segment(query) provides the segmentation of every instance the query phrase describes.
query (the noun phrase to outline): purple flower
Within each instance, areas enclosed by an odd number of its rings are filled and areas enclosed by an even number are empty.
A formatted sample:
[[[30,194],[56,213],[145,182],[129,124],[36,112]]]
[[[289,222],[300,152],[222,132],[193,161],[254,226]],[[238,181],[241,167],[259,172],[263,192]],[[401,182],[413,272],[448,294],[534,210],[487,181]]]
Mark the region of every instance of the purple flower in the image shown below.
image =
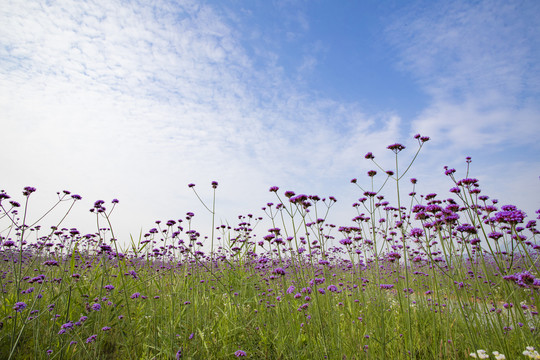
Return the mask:
[[[91,343],[95,341],[97,337],[97,335],[92,335],[86,339],[86,343]]]
[[[295,287],[294,286],[290,286],[287,290],[286,292],[289,294],[293,293],[295,291]]]
[[[392,284],[380,284],[380,288],[383,289],[391,289],[395,286]]]
[[[131,299],[139,298],[141,295],[139,292],[136,292],[131,295]]]
[[[241,350],[238,350],[234,353],[236,357],[243,357],[247,356],[246,352],[245,352]]]
[[[216,189],[218,185],[218,182],[214,181],[213,180],[211,184],[212,188]]]
[[[394,144],[390,145],[386,148],[390,150],[391,150],[396,153],[396,154],[406,148],[402,144],[396,143]]]
[[[271,186],[273,187],[270,187],[269,191],[272,192],[277,192],[279,189],[279,187],[275,186]]]
[[[278,275],[285,275],[286,273],[284,269],[282,268],[275,268],[272,272],[273,274]]]
[[[418,238],[422,236],[423,236],[423,230],[419,228],[412,228],[410,234],[413,237]]]
[[[108,331],[112,328],[108,326],[103,327],[101,330],[104,331]]]
[[[61,326],[62,330],[63,329],[69,330],[67,329],[72,329],[74,324],[72,323],[74,322],[70,321],[66,323]]]
[[[513,205],[506,205],[501,207],[502,211],[496,213],[494,219],[498,222],[513,224],[522,223],[527,215],[523,211],[519,210]]]
[[[32,193],[36,191],[36,188],[28,186],[23,189],[23,194],[24,196],[28,196]]]
[[[18,302],[14,305],[13,309],[17,312],[22,312],[27,306],[27,304],[23,302]]]
[[[181,349],[177,351],[176,355],[175,359],[176,357],[176,360],[179,360],[182,356],[182,349]]]
[[[91,305],[92,310],[97,311],[101,310],[101,305],[97,303],[95,303]]]

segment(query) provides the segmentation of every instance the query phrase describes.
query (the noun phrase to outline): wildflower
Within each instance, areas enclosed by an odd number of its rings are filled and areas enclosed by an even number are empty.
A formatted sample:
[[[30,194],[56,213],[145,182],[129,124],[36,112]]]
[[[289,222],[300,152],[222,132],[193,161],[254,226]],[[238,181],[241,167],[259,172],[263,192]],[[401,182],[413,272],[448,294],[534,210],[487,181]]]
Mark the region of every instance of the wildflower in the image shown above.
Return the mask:
[[[286,273],[284,269],[282,268],[275,268],[272,272],[273,274],[278,275],[285,275]]]
[[[73,345],[77,344],[77,341],[71,341],[69,345],[71,345],[69,346]]]
[[[295,287],[294,286],[290,286],[287,290],[286,292],[289,294],[293,293],[295,291]]]
[[[474,353],[470,353],[470,356],[474,358],[485,359],[489,358],[489,356],[486,352],[486,351],[481,349],[479,350],[478,350]]]
[[[18,302],[14,305],[13,309],[17,312],[22,312],[27,306],[27,304],[23,302]]]
[[[95,303],[91,305],[92,310],[97,311],[101,310],[101,305],[97,303]]]
[[[273,187],[270,187],[269,191],[272,192],[277,192],[279,189],[279,187],[275,186],[271,186]]]
[[[97,335],[92,335],[86,339],[86,343],[91,343],[95,341],[97,337]]]
[[[191,333],[188,338],[190,340],[194,337],[194,333]]]
[[[139,292],[136,292],[131,295],[131,299],[139,298],[141,295]]]
[[[527,215],[523,211],[519,210],[513,205],[504,205],[501,209],[503,210],[496,213],[494,219],[498,222],[513,224],[522,223]]]
[[[8,240],[6,241],[2,244],[6,247],[11,247],[15,245],[15,242],[11,240]]]
[[[28,196],[32,193],[36,191],[36,189],[37,188],[28,186],[24,188],[23,194],[24,196]]]
[[[213,180],[211,184],[212,188],[216,189],[218,185],[218,182],[214,181]]]
[[[175,359],[176,357],[176,360],[179,360],[182,356],[182,349],[181,349],[177,351],[176,355]]]
[[[391,150],[396,153],[396,154],[406,148],[402,144],[396,143],[394,144],[390,145],[386,148],[390,150]]]
[[[525,351],[522,354],[532,359],[540,359],[540,354],[533,348],[535,347],[527,346]]]
[[[506,358],[504,354],[502,354],[497,351],[493,351],[492,353],[495,357],[498,360],[505,360]]]
[[[375,158],[371,152],[369,152],[365,155],[365,159],[373,159]]]
[[[246,352],[245,352],[241,350],[237,350],[234,354],[236,357],[243,357],[247,356]]]
[[[410,234],[413,237],[418,238],[422,236],[423,236],[423,230],[419,228],[412,228]]]
[[[112,291],[115,287],[112,285],[105,285],[104,288],[109,291]]]
[[[108,326],[103,327],[101,330],[104,331],[108,331],[112,328]]]
[[[380,284],[380,289],[391,289],[395,286],[392,284]]]

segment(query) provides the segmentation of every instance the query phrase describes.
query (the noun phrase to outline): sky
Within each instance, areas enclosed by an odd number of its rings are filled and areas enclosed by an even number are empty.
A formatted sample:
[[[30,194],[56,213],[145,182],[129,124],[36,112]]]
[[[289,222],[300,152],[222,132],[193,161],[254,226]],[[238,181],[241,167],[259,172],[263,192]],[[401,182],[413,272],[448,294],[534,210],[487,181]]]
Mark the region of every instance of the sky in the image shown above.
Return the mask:
[[[187,184],[194,183],[203,201],[212,202],[211,181],[217,181],[216,221],[236,225],[239,214],[265,215],[260,208],[277,199],[268,190],[271,185],[295,192],[338,198],[330,217],[338,225],[350,225],[355,214],[351,206],[363,193],[349,182],[352,178],[369,188],[367,171],[376,167],[363,156],[372,151],[382,167],[392,169],[395,155],[385,147],[398,141],[407,147],[400,155],[400,166],[406,166],[417,148],[415,133],[431,137],[404,179],[404,194],[410,191],[409,177],[417,177],[417,193],[436,193],[446,199],[453,184],[444,174],[443,166],[456,167],[458,179],[466,176],[465,156],[472,156],[470,176],[480,179],[481,193],[525,210],[530,221],[540,206],[540,13],[539,1],[347,1],[242,0],[68,1],[0,0],[0,164],[0,188],[21,202],[24,185],[38,188],[30,199],[29,219],[37,219],[57,200],[56,191],[68,190],[83,196],[62,225],[87,233],[96,231],[96,217],[88,211],[96,200],[120,200],[111,217],[116,237],[123,243],[154,226],[154,220],[182,219],[189,210],[195,213],[194,223],[205,236],[210,233],[209,215]],[[64,203],[41,222],[45,226],[55,225],[70,204]],[[382,192],[394,200],[394,186]],[[263,223],[258,230],[262,237],[266,230]]]

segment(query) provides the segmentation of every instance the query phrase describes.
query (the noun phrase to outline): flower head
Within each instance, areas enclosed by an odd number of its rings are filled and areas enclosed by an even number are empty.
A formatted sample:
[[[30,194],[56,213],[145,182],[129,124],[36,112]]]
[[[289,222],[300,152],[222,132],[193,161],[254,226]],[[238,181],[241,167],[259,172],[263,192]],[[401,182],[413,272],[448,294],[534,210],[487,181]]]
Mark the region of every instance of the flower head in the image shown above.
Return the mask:
[[[86,343],[90,343],[94,342],[97,338],[97,335],[92,335],[86,339]]]
[[[390,150],[391,150],[396,153],[396,154],[406,148],[405,147],[405,146],[401,144],[397,143],[390,145],[386,148]]]
[[[27,306],[27,304],[23,302],[18,302],[14,305],[13,309],[17,312],[22,312]]]
[[[243,357],[247,356],[246,352],[245,352],[241,350],[238,350],[234,353],[236,357]]]
[[[470,353],[470,356],[474,358],[485,359],[489,358],[489,356],[485,350],[480,349],[473,353]]]

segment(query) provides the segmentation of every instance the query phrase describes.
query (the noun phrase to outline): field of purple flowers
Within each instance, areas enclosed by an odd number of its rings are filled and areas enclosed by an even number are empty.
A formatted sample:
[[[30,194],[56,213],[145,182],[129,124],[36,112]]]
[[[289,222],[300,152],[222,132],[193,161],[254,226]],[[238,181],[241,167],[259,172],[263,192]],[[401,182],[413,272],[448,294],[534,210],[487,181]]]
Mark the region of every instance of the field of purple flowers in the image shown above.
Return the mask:
[[[355,178],[351,181],[362,195],[353,205],[352,227],[327,223],[328,214],[336,200],[269,188],[274,200],[263,208],[272,227],[260,235],[252,230],[263,220],[252,215],[240,216],[237,227],[213,224],[207,238],[191,226],[193,212],[182,218],[160,222],[126,247],[116,241],[110,216],[118,201],[114,199],[110,205],[98,199],[90,211],[97,221],[97,232],[83,235],[75,228],[61,228],[62,219],[48,227],[26,221],[35,187],[25,187],[19,201],[0,191],[0,257],[1,261],[0,358],[7,359],[344,359],[463,359],[468,358],[519,359],[539,359],[540,248],[535,220],[525,221],[526,214],[513,205],[502,205],[482,194],[477,179],[469,178],[469,157],[464,178],[457,177],[456,169],[444,168],[451,185],[450,194],[415,194],[416,179],[407,179],[406,185],[413,190],[406,197],[401,194],[405,175],[428,139],[417,134],[418,149],[401,174],[397,157],[405,147],[398,143],[387,147],[396,154],[396,167],[390,171],[379,167],[372,152],[364,156],[378,168],[367,173],[371,187],[363,188]],[[64,190],[53,207],[67,205],[66,216],[81,197]],[[386,201],[381,190],[391,185],[398,201],[393,205]],[[217,182],[212,182],[214,202],[205,208],[214,216]],[[189,185],[200,200],[195,185]]]

